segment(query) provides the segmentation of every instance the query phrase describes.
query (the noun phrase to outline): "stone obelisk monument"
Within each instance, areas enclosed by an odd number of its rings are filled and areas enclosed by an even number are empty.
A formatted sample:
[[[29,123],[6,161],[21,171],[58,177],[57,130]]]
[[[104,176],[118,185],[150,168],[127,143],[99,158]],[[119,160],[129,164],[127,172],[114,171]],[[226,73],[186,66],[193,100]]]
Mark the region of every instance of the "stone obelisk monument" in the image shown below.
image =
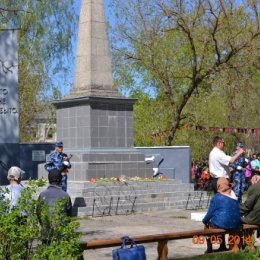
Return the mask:
[[[103,0],[82,0],[79,28],[74,87],[69,96],[64,99],[54,103],[57,109],[57,139],[64,141],[64,152],[73,154],[72,160],[73,166],[70,172],[69,180],[85,181],[90,178],[110,177],[114,177],[122,175],[129,176],[152,176],[152,172],[151,168],[146,166],[143,154],[133,148],[133,105],[138,100],[123,98],[113,86],[112,72],[108,44]]]
[[[111,63],[109,52],[105,20],[103,0],[82,0],[79,28],[77,52],[75,78],[74,87],[70,93],[70,97],[73,98],[88,96],[115,97],[119,97],[119,94],[113,86]]]

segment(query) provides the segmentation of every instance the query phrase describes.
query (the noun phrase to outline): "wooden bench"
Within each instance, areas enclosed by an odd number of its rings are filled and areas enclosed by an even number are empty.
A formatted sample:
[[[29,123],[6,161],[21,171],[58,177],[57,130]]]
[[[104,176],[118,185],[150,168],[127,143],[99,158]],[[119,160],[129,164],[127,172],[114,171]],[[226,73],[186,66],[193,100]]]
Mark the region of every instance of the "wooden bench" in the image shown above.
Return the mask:
[[[138,244],[142,244],[149,243],[158,242],[157,250],[158,252],[158,260],[167,260],[168,251],[167,242],[171,240],[175,240],[191,238],[199,238],[204,239],[209,236],[216,236],[224,234],[229,234],[229,236],[233,236],[233,242],[230,246],[232,252],[238,252],[239,248],[238,246],[242,239],[241,236],[241,230],[212,229],[206,229],[204,230],[197,230],[177,232],[151,235],[138,236],[130,237]],[[110,239],[104,239],[92,240],[85,242],[81,242],[81,246],[82,250],[86,250],[104,248],[112,247],[121,246],[122,242],[120,238],[112,238]],[[246,237],[251,239],[252,236],[255,230],[259,229],[260,227],[256,225],[251,225],[243,224],[243,232],[245,232]],[[253,243],[250,248],[253,249]]]

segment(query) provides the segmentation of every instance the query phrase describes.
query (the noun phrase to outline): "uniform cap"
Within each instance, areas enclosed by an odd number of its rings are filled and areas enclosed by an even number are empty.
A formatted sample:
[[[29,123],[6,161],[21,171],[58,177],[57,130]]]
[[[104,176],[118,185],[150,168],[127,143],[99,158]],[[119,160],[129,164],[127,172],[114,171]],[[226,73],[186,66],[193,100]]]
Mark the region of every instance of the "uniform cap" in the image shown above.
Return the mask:
[[[63,142],[61,141],[58,142],[57,143],[56,141],[55,146],[59,147],[63,147]]]
[[[8,171],[8,177],[7,175],[8,180],[15,179],[13,180],[17,180],[21,179],[22,172],[23,173],[25,172],[23,171],[18,167],[15,166],[11,167]]]
[[[236,147],[244,147],[244,145],[242,143],[238,142],[237,144],[236,142]]]

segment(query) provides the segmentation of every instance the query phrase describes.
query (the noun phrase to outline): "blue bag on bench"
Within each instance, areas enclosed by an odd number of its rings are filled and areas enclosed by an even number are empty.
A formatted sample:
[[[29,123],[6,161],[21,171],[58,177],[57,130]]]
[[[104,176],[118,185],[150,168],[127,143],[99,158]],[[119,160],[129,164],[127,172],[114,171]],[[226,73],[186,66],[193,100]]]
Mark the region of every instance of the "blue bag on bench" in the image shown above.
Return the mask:
[[[126,236],[125,236],[120,239],[122,239],[122,243],[121,248],[112,250],[112,252],[113,260],[146,260],[145,249],[143,245],[136,245],[136,243],[130,237]],[[128,247],[127,248],[126,243],[130,243],[130,247]]]

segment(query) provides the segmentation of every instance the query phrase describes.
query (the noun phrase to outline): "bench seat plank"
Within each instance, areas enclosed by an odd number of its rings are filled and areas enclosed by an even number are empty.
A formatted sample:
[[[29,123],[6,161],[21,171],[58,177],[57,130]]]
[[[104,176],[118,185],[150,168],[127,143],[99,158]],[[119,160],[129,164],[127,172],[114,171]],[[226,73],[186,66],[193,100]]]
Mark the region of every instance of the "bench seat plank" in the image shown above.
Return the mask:
[[[201,229],[199,230],[181,231],[169,233],[139,236],[131,237],[137,244],[158,242],[157,251],[158,249],[158,260],[167,260],[168,251],[167,242],[171,240],[175,240],[191,238],[195,236],[209,236],[223,234],[234,234],[239,232],[240,230],[215,229],[214,229]],[[112,247],[121,246],[122,242],[121,238],[113,238],[109,239],[103,239],[91,240],[86,242],[82,240],[81,245],[82,250],[86,250]],[[243,224],[242,230],[249,231],[249,234],[252,234],[254,230],[260,229],[260,226],[255,225]],[[239,250],[237,243],[232,246],[234,253]]]
[[[148,235],[131,237],[137,244],[144,243],[148,243],[157,242],[165,240],[174,240],[191,238],[196,235],[198,236],[202,235],[203,236],[220,234],[224,234],[228,231],[224,229],[208,229],[204,230],[201,230],[183,231],[171,233]],[[81,242],[81,247],[85,250],[99,248],[103,248],[110,247],[119,246],[122,244],[122,240],[118,238],[113,238],[109,239],[104,239],[92,240],[85,242]]]

